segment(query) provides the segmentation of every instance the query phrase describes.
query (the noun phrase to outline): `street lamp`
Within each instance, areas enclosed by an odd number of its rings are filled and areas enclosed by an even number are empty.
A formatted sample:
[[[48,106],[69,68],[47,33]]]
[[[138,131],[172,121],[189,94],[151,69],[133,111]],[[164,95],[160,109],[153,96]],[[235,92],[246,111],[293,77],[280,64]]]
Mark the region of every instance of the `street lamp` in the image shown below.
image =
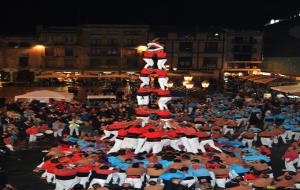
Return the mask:
[[[184,80],[187,81],[192,81],[193,77],[191,76],[184,76]]]
[[[191,81],[184,81],[185,85],[184,83],[185,89],[185,110],[188,110],[188,94],[189,90],[193,88],[194,86],[193,82]]]
[[[138,53],[141,53],[147,51],[148,47],[146,46],[141,45],[136,48],[136,49]]]
[[[205,80],[201,82],[201,86],[205,89],[209,87],[210,84],[209,81]]]

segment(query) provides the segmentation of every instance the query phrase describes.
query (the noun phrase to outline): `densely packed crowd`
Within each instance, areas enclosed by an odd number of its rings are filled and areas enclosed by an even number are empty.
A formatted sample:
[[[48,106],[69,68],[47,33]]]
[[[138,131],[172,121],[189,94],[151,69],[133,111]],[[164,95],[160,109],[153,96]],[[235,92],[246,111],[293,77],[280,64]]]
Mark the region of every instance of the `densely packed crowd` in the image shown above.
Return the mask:
[[[3,133],[3,142],[9,149],[14,150],[13,145],[17,139],[29,137],[29,142],[33,143],[51,135],[59,139],[59,145],[49,150],[43,161],[35,171],[43,171],[42,176],[46,178],[48,183],[56,183],[56,189],[70,189],[77,183],[82,184],[84,188],[96,189],[95,186],[100,185],[103,189],[107,188],[126,189],[134,188],[157,189],[195,188],[208,189],[212,187],[218,187],[232,189],[262,189],[268,187],[284,188],[288,187],[299,188],[300,177],[296,168],[300,166],[299,151],[299,127],[300,115],[294,102],[274,100],[251,101],[239,96],[232,99],[217,95],[208,99],[207,104],[200,104],[196,102],[188,105],[190,113],[174,112],[172,116],[173,120],[167,122],[153,119],[145,126],[141,126],[142,120],[134,118],[134,111],[130,104],[106,102],[99,103],[100,108],[96,109],[77,102],[68,103],[59,101],[53,101],[48,104],[40,103],[35,101],[30,103],[14,103],[8,106],[6,111],[1,113],[1,122]],[[285,163],[284,175],[274,178],[270,162],[271,147],[280,142],[289,143],[289,147],[282,157]],[[179,103],[172,106],[183,107]],[[178,109],[170,108],[174,111]]]

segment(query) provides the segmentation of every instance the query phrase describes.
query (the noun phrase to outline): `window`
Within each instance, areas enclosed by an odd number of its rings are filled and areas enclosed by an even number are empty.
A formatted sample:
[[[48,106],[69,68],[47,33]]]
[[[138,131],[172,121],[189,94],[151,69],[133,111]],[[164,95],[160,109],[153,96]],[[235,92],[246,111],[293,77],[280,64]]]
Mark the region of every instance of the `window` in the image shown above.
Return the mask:
[[[251,52],[252,50],[252,46],[243,46],[243,52]]]
[[[194,34],[189,32],[179,32],[178,34],[179,38],[189,39],[193,38]]]
[[[240,46],[235,45],[233,48],[234,53],[235,52],[239,52],[240,50]]]
[[[29,59],[26,55],[25,57],[23,56],[24,57],[19,57],[19,66],[23,68],[28,66],[29,60]]]
[[[100,48],[92,48],[91,51],[91,55],[94,56],[98,56],[102,54],[102,52]]]
[[[64,39],[65,43],[69,44],[74,42],[74,37],[71,35],[66,35]]]
[[[8,47],[13,48],[18,48],[18,43],[14,42],[9,42],[8,45]]]
[[[73,48],[65,48],[65,56],[74,56]]]
[[[251,60],[251,54],[234,54],[234,60],[237,61],[247,61]]]
[[[111,55],[112,56],[117,55],[117,50],[115,49],[111,49],[107,50],[107,55]]]
[[[102,40],[100,39],[91,39],[90,44],[93,46],[100,46],[102,44]]]
[[[127,43],[125,43],[129,46],[132,46],[137,44],[137,40],[135,39],[127,39]]]
[[[44,38],[44,43],[47,44],[53,44],[54,42],[54,37],[51,35],[46,35]]]
[[[108,39],[107,42],[108,45],[117,45],[117,39]]]
[[[243,37],[235,37],[234,39],[235,43],[243,43],[244,39],[243,41]]]
[[[193,46],[192,42],[180,42],[179,46],[179,50],[183,52],[191,52],[193,48],[192,46]]]
[[[215,53],[218,52],[218,42],[206,42],[205,47],[205,52],[211,53]]]
[[[118,63],[117,59],[107,59],[107,64],[111,65],[115,65],[114,66],[118,64]]]
[[[158,32],[154,33],[154,38],[168,38],[168,33],[166,32]]]
[[[45,50],[45,56],[54,56],[54,49],[49,47],[46,47]]]
[[[30,43],[26,42],[21,42],[19,47],[24,48],[30,47]]]
[[[218,58],[216,57],[204,57],[203,60],[203,67],[210,69],[216,69],[218,64]]]
[[[178,69],[191,69],[192,67],[192,57],[179,57],[178,60],[178,66],[177,64]]]

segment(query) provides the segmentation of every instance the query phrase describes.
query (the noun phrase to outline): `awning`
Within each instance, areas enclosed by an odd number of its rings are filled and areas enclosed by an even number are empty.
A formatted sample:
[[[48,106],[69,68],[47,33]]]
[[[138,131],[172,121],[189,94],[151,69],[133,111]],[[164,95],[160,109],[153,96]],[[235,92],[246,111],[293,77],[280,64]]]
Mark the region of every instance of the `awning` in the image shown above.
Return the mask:
[[[300,84],[295,85],[281,86],[271,87],[271,89],[272,89],[276,91],[277,91],[289,94],[293,94],[299,96],[300,94]]]

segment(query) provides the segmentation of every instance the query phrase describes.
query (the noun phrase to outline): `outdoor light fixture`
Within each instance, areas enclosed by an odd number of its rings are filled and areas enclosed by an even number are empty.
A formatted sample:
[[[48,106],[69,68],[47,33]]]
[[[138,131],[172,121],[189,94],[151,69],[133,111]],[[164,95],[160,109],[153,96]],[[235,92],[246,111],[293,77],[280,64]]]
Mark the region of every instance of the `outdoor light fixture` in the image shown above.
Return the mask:
[[[192,89],[194,86],[195,85],[191,82],[187,82],[185,86],[187,89]]]
[[[205,80],[201,82],[201,86],[204,88],[208,88],[210,84],[209,81]]]
[[[184,85],[182,86],[186,86],[186,84],[190,81],[184,80],[182,84]]]
[[[175,67],[172,68],[174,69],[172,70],[177,71],[177,68]]]
[[[111,74],[113,72],[103,72],[103,74]]]
[[[184,80],[187,81],[192,81],[193,77],[191,76],[184,76]]]
[[[40,50],[46,49],[45,48],[45,46],[40,44],[36,45],[35,44],[35,49]]]
[[[140,47],[139,45],[136,49],[138,52],[139,53],[146,51],[148,49],[147,46],[140,45]]]

